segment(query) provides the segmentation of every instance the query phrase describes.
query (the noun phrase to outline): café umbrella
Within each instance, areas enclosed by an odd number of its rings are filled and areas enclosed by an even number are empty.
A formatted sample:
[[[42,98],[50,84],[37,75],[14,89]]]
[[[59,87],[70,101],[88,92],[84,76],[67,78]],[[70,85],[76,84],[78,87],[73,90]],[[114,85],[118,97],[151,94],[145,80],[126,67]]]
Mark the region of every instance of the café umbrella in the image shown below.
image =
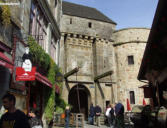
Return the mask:
[[[130,104],[128,97],[127,99],[127,111],[131,111],[131,107]]]
[[[143,104],[145,107],[146,103],[146,102],[144,98],[143,99]]]

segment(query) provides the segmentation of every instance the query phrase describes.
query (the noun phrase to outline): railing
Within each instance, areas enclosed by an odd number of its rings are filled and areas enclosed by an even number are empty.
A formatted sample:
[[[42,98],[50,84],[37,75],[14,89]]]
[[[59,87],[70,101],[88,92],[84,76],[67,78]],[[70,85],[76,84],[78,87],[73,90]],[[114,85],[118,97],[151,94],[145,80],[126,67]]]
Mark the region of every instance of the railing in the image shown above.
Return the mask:
[[[80,113],[71,113],[70,119],[69,126],[78,128],[79,127],[85,128],[84,127],[84,114]],[[58,126],[61,127],[65,126],[65,117],[61,115],[63,114],[55,114],[54,122],[54,126]]]

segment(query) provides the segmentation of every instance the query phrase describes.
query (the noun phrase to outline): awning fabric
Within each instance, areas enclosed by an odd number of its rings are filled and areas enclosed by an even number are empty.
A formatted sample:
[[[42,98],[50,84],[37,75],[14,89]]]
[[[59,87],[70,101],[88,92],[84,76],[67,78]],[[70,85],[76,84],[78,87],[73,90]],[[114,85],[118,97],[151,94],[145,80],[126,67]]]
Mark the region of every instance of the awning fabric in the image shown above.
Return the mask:
[[[37,80],[46,85],[50,87],[51,88],[52,88],[52,84],[50,82],[46,77],[42,75],[38,72],[36,72],[35,76],[36,74],[36,80]]]
[[[9,69],[11,73],[13,70],[13,62],[6,56],[1,52],[0,53],[0,65],[5,67]]]

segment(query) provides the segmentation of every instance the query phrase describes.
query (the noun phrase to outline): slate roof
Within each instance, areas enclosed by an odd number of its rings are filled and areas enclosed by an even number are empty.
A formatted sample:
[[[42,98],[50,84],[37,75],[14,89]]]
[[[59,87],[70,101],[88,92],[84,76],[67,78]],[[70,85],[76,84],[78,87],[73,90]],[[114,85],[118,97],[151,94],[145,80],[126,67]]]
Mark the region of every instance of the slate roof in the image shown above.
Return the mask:
[[[84,18],[92,19],[96,20],[110,23],[115,24],[116,24],[116,23],[103,14],[101,12],[94,8],[85,6],[72,3],[64,1],[63,0],[62,6],[63,14],[74,16],[76,16]]]

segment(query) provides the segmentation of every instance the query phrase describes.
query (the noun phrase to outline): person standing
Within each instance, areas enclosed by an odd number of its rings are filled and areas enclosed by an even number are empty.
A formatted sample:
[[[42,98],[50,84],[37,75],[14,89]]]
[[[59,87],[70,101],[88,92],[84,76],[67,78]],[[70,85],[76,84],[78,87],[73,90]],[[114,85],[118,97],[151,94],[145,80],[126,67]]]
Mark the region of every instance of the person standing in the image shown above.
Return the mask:
[[[89,122],[92,126],[94,123],[94,117],[95,113],[93,104],[90,105],[89,116]]]
[[[65,128],[69,128],[70,116],[71,115],[70,111],[70,107],[68,106],[66,106],[65,113]]]
[[[110,128],[111,126],[111,117],[110,113],[111,109],[111,105],[109,104],[107,107],[105,114],[105,115],[107,118],[107,124]]]
[[[100,127],[100,116],[102,111],[99,105],[96,105],[95,109],[95,113],[97,125],[98,126]]]
[[[21,111],[15,108],[16,99],[15,96],[9,93],[5,94],[2,98],[4,108],[8,111],[4,114],[3,114],[0,120],[0,128],[30,128],[30,125],[29,125],[27,116]]]
[[[122,103],[117,103],[115,107],[115,112],[116,116],[115,123],[116,128],[124,128],[124,107]]]
[[[115,104],[113,104],[112,103],[110,112],[111,124],[111,128],[113,128],[115,123]]]

